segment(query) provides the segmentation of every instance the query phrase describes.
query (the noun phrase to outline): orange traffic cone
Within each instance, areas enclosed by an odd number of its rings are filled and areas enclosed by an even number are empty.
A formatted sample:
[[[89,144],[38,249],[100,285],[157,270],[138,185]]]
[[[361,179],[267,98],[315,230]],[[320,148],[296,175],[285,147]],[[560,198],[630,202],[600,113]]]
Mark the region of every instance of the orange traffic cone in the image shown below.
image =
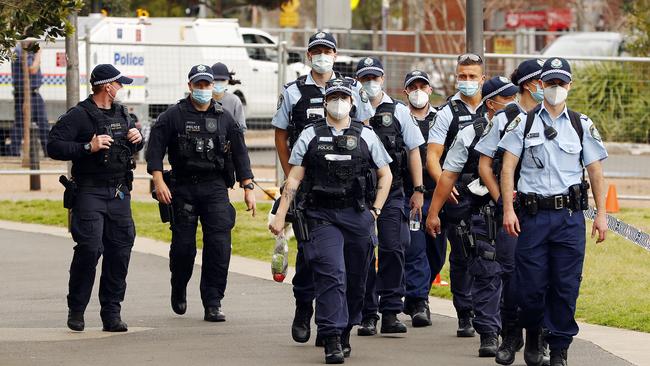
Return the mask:
[[[437,274],[433,282],[432,281],[432,286],[440,287],[444,287],[449,286],[449,283],[445,281],[442,281],[441,278],[440,274]]]
[[[614,184],[610,184],[608,188],[608,191],[606,199],[606,212],[609,213],[615,213],[619,212],[619,205],[617,195],[616,187]]]

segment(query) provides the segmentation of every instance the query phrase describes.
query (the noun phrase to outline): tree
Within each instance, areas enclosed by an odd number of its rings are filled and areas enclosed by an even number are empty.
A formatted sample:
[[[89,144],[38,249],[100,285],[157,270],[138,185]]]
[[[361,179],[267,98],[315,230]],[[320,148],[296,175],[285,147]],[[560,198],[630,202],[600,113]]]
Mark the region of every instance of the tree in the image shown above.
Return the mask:
[[[30,38],[38,38],[50,41],[64,36],[72,31],[72,27],[67,18],[68,14],[81,8],[82,0],[48,0],[45,7],[42,1],[28,0],[19,1],[11,0],[0,0],[0,61],[10,60],[13,54],[13,49],[18,41]],[[35,52],[38,48],[38,44],[34,43],[29,50]]]
[[[632,41],[627,45],[628,51],[634,55],[646,57],[650,52],[650,0],[638,0],[634,1],[627,1],[624,5],[624,9],[628,14],[628,33],[630,34]]]

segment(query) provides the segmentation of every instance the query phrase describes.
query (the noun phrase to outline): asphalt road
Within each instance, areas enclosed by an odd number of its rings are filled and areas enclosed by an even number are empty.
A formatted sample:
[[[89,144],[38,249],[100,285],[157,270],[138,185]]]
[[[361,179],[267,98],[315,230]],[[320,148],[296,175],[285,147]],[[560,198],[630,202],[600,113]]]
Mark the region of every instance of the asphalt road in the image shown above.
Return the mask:
[[[87,331],[81,334],[68,331],[65,325],[67,311],[65,297],[67,289],[68,269],[73,244],[71,240],[54,236],[0,230],[0,276],[2,280],[0,308],[0,365],[156,365],[299,365],[324,363],[322,350],[313,346],[313,340],[303,345],[292,342],[290,335],[290,325],[293,314],[293,304],[290,286],[242,275],[230,274],[227,294],[223,304],[227,319],[226,323],[209,323],[202,320],[203,311],[198,292],[198,275],[194,276],[188,289],[188,313],[182,317],[173,314],[169,305],[169,279],[167,258],[133,252],[126,300],[123,304],[122,316],[132,330],[126,333],[111,335],[96,329],[101,326],[96,289],[86,314]],[[404,337],[352,337],[353,356],[345,363],[358,365],[496,365],[492,359],[477,358],[478,338],[460,339],[455,337],[455,319],[434,315],[432,328],[410,329]],[[574,366],[616,366],[629,364],[589,342],[576,340],[571,348],[570,363]],[[516,365],[524,365],[522,355],[518,354]]]

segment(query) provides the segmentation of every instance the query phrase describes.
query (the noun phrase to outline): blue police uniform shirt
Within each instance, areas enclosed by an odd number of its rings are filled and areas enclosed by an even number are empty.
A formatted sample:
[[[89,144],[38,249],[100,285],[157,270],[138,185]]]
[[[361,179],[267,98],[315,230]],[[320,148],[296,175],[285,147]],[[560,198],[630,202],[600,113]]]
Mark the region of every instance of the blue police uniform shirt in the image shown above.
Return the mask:
[[[22,49],[18,47],[14,49],[17,58],[13,60],[11,64],[12,76],[12,83],[15,91],[22,93],[23,83],[23,73],[21,61]],[[29,74],[30,82],[30,89],[37,89],[41,87],[43,83],[43,77],[40,66],[36,73],[37,74]],[[34,62],[35,53],[28,52],[27,59],[27,63],[30,68]]]
[[[469,154],[469,148],[476,135],[473,124],[466,126],[459,131],[456,138],[450,148],[443,164],[443,170],[450,171],[456,173],[460,173],[467,162]]]
[[[493,158],[498,146],[498,144],[501,138],[501,134],[508,123],[504,108],[503,110],[498,111],[488,125],[479,141],[475,146],[475,150],[484,155]],[[527,114],[522,112],[514,119],[512,124],[518,117],[520,121],[525,121]]]
[[[427,143],[434,143],[444,145],[451,122],[453,119],[453,115],[450,104],[447,104],[437,113],[435,125],[430,129]],[[457,93],[450,99],[459,101],[465,105],[470,113],[475,113],[478,108],[483,104],[482,102],[475,108],[473,108],[464,102],[460,97],[460,93]],[[463,123],[468,121],[460,120],[459,122]]]
[[[378,169],[390,164],[392,160],[382,144],[379,140],[376,134],[372,129],[364,127],[360,136],[366,143],[374,164]],[[301,133],[290,155],[289,164],[296,166],[302,165],[304,157],[310,143],[316,136],[315,130],[313,126],[307,126]],[[338,136],[343,135],[348,126],[338,131],[328,123],[328,125],[334,136]]]
[[[285,130],[287,129],[290,121],[290,114],[293,107],[301,98],[301,93],[296,83],[293,83],[283,90],[282,97],[279,107],[271,122],[274,127]],[[374,114],[369,102],[363,102],[360,96],[361,84],[356,82],[352,85],[353,95],[353,105],[356,106],[356,114],[355,119],[362,121],[366,120],[373,116]],[[316,85],[310,71],[305,81],[305,85]],[[317,85],[324,96],[326,87]],[[332,79],[336,78],[335,73],[332,73]]]
[[[584,130],[582,148],[579,139],[570,121],[566,107],[554,121],[542,103],[540,111],[536,115],[531,129],[524,140],[525,118],[521,119],[516,126],[511,126],[498,146],[521,158],[524,142],[526,150],[521,166],[521,170],[517,188],[520,193],[534,193],[544,196],[550,196],[567,193],[570,186],[580,183],[582,175],[582,167],[580,163],[580,153],[582,149],[584,166],[587,166],[596,161],[604,160],[608,155],[600,136],[593,122],[586,115],[581,115],[580,121]],[[541,119],[558,132],[557,138],[551,140],[545,139],[544,127]]]
[[[400,103],[396,103],[394,115],[397,120],[400,124],[400,130],[402,134],[404,142],[408,149],[408,150],[412,150],[425,143],[424,139],[417,123],[411,113],[409,108],[405,105]],[[384,92],[380,105],[384,103],[393,103],[393,99]],[[372,115],[376,114],[376,109],[371,106],[372,110]]]

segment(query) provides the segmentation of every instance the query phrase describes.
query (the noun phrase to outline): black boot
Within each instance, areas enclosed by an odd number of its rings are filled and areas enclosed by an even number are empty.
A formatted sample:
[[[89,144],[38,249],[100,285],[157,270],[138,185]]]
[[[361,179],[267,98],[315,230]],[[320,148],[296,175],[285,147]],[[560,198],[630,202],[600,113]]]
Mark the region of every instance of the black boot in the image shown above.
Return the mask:
[[[296,342],[301,343],[305,343],[309,340],[310,336],[310,328],[311,318],[313,314],[313,308],[311,302],[307,303],[297,302],[296,307],[294,318],[291,329],[292,337]]]
[[[224,313],[221,311],[220,307],[206,307],[205,310],[204,315],[204,319],[205,321],[214,322],[222,322],[226,321],[226,317]]]
[[[568,365],[567,358],[568,354],[568,350],[566,349],[562,349],[558,350],[551,350],[550,355],[550,366],[566,366]]]
[[[78,331],[83,331],[85,326],[84,317],[84,313],[82,312],[75,312],[71,310],[69,310],[68,314],[67,325],[71,330]]]
[[[103,320],[105,319],[102,319],[103,325],[103,329],[101,330],[108,332],[126,332],[128,329],[127,324],[123,322],[119,316],[114,318]]]
[[[325,338],[325,364],[340,364],[344,363],[344,354],[342,349],[340,337],[338,336],[329,336]]]
[[[350,357],[351,353],[350,336],[351,327],[349,327],[344,330],[341,335],[341,344],[343,353],[345,358],[346,358]]]
[[[389,334],[406,333],[407,329],[405,325],[398,319],[396,313],[385,312],[387,313],[382,313],[381,330],[381,334]]]
[[[176,314],[182,315],[186,313],[187,308],[186,297],[186,288],[179,289],[172,286],[171,297],[171,306],[173,310]]]
[[[498,337],[497,333],[487,333],[483,334],[480,334],[480,346],[478,352],[480,357],[495,357],[497,351],[498,345]]]
[[[467,312],[469,313],[458,314],[458,322],[457,337],[475,337],[475,331],[472,324],[472,312]]]
[[[504,330],[502,338],[502,342],[497,351],[496,357],[495,359],[496,363],[503,365],[511,365],[514,361],[516,352],[520,350],[524,343],[523,340],[522,329],[517,327],[511,327],[513,326],[504,328]]]
[[[318,347],[324,347],[325,343],[324,337],[317,333],[317,335],[315,341],[315,346]]]
[[[543,361],[543,333],[541,328],[530,328],[526,330],[526,337],[524,355],[524,359],[527,366],[541,366]]]
[[[370,316],[370,317],[363,319],[357,330],[357,335],[360,336],[372,336],[376,335],[377,331],[376,326],[377,322],[377,318],[373,316]]]
[[[412,312],[411,311],[412,325],[414,327],[424,327],[432,325],[428,303],[426,300],[419,300],[415,305]]]
[[[550,366],[551,364],[550,359],[550,355],[549,346],[547,342],[545,340],[543,344],[544,346],[543,353],[543,357],[542,366]]]

